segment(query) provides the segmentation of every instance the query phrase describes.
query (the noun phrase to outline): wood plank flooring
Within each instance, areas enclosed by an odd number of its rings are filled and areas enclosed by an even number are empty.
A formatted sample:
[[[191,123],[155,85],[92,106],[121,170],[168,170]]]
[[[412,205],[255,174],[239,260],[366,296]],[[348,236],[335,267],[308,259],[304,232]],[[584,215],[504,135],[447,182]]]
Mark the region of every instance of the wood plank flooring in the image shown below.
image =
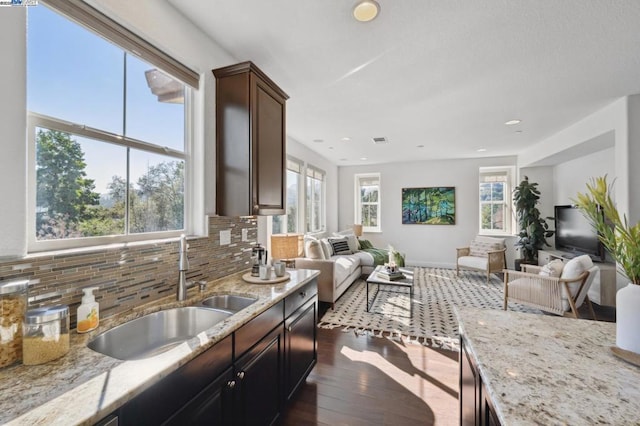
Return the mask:
[[[459,424],[458,401],[458,380],[459,375],[457,353],[438,350],[418,345],[408,344],[387,339],[357,335],[353,332],[344,333],[339,329],[318,329],[318,363],[292,402],[282,421],[283,425],[453,425]]]

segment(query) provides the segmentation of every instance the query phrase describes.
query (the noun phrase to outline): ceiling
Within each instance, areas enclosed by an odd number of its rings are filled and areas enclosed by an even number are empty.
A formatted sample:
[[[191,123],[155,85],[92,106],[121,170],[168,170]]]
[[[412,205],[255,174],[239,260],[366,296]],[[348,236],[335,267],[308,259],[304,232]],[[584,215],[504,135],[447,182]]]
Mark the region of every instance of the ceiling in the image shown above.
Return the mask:
[[[356,0],[188,0],[167,0],[239,61],[251,60],[291,96],[287,104],[287,134],[338,165],[349,165],[417,160],[515,155],[620,97],[640,92],[640,0],[379,0],[382,12],[370,23],[355,22],[351,13]],[[389,144],[374,145],[372,137],[387,137]],[[505,126],[506,120],[521,119],[521,124]]]

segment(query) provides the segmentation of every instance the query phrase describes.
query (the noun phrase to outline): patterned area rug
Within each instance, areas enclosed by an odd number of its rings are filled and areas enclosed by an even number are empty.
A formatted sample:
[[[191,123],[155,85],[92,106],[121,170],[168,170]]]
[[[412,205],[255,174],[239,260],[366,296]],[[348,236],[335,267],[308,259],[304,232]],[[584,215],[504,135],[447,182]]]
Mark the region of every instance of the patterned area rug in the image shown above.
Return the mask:
[[[460,306],[494,309],[503,309],[503,282],[494,274],[487,285],[485,274],[461,270],[460,277],[456,277],[456,270],[436,268],[414,268],[414,293],[411,307],[408,289],[391,286],[382,286],[369,312],[366,312],[366,283],[362,279],[355,282],[336,303],[334,310],[329,309],[319,322],[319,327],[326,328],[342,327],[345,332],[351,331],[378,337],[387,337],[452,350],[459,351],[459,340],[458,323],[453,307]],[[510,304],[509,310],[539,313],[540,311],[522,306]],[[369,303],[373,299],[377,285],[370,285]]]

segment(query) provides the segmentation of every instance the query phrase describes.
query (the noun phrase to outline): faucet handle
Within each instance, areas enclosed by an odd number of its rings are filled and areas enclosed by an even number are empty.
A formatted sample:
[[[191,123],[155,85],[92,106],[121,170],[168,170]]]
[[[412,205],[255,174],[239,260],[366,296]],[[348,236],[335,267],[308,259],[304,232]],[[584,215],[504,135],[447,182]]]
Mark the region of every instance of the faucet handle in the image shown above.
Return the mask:
[[[207,284],[208,284],[206,280],[202,280],[197,282],[198,283],[200,292],[202,292],[206,290]]]

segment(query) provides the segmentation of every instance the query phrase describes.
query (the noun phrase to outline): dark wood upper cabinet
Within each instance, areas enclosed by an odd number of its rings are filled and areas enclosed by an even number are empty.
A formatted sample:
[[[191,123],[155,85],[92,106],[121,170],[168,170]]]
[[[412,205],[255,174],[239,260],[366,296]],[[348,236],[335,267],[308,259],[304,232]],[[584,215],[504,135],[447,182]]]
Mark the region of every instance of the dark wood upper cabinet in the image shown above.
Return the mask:
[[[216,197],[216,209],[218,214],[224,216],[267,215],[279,215],[285,213],[286,205],[286,114],[285,103],[289,96],[250,61],[213,70],[216,81],[216,144],[217,148]]]

